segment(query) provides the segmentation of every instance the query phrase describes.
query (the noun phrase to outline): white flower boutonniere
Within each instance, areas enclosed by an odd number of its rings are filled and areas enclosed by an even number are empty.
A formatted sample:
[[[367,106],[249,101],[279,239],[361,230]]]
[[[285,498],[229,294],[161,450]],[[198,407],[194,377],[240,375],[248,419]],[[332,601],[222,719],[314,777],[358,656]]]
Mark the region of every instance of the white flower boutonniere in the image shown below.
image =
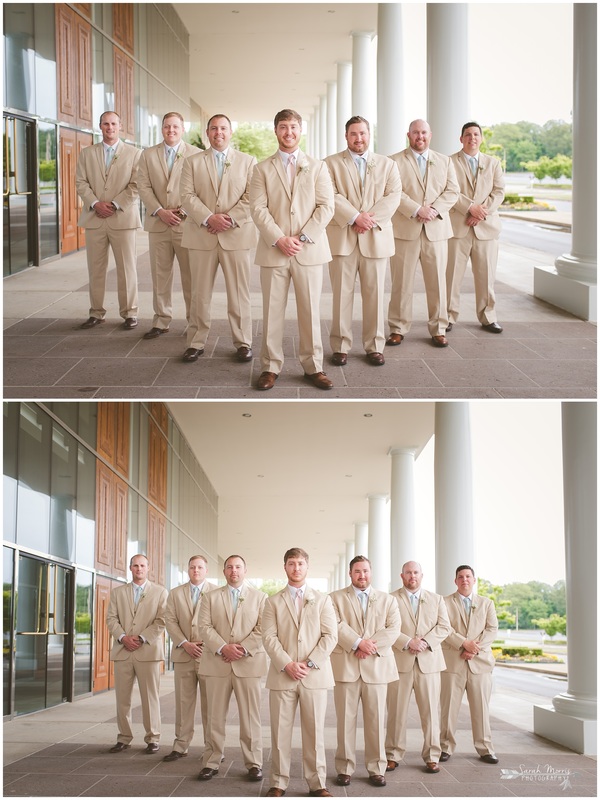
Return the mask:
[[[376,165],[374,159],[372,159],[368,162],[367,167],[367,172],[370,173],[372,172]]]
[[[231,167],[231,161],[227,159],[224,163],[224,169],[226,170]]]
[[[176,159],[178,160],[184,157],[182,152],[180,151],[179,150],[176,154]]]
[[[315,600],[312,596],[311,598],[305,598],[304,602],[304,606],[314,606],[315,604]]]
[[[376,598],[373,596],[371,595],[369,596],[368,607],[370,607],[376,603]]]
[[[419,605],[421,605],[425,603],[425,599],[421,597],[419,600]]]
[[[484,170],[484,166],[482,165],[478,165],[478,171],[481,172]]]
[[[302,174],[308,175],[310,170],[309,166],[307,164],[303,164],[299,166],[298,171],[298,175],[304,175]]]
[[[238,599],[238,604],[242,604],[245,600],[245,598],[244,596],[240,596]]]
[[[432,158],[430,158],[427,160],[427,164],[432,167],[435,167],[436,163]]]
[[[144,591],[141,595],[139,599],[139,603],[140,602],[146,597],[146,592]]]

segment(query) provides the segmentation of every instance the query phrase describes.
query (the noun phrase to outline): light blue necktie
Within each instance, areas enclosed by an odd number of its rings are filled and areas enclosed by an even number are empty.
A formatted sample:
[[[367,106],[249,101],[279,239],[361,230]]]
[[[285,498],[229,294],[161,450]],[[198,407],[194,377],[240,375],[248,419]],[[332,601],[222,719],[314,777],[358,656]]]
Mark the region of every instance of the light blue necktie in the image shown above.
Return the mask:
[[[107,170],[108,170],[112,162],[114,155],[115,149],[112,147],[108,147],[106,150],[105,161],[105,165]]]
[[[367,609],[368,595],[365,591],[359,593],[359,597],[363,613],[364,614],[366,614]]]
[[[417,594],[411,594],[410,597],[412,609],[415,616],[416,617],[417,616],[418,606],[418,599],[416,595]]]
[[[427,162],[424,156],[423,155],[419,155],[418,157],[418,161],[421,177],[424,178],[425,176]]]
[[[217,170],[219,181],[223,178],[224,168],[225,154],[223,152],[216,152],[217,164]]]
[[[467,618],[469,617],[471,608],[471,598],[467,597],[463,597],[463,602]]]
[[[198,586],[192,586],[192,594],[193,604],[195,608],[197,604],[199,599],[200,591],[200,587]]]
[[[167,147],[167,163],[169,175],[171,173],[173,166],[176,154],[175,148]]]
[[[472,176],[476,177],[478,165],[477,159],[473,157],[470,157],[469,160],[471,168]]]
[[[138,585],[134,585],[134,605],[137,609],[141,596],[142,592],[142,587]]]
[[[364,186],[366,167],[365,159],[361,156],[359,156],[356,161],[361,183]]]
[[[232,601],[234,613],[237,611],[238,606],[239,602],[240,590],[238,589],[232,589]]]

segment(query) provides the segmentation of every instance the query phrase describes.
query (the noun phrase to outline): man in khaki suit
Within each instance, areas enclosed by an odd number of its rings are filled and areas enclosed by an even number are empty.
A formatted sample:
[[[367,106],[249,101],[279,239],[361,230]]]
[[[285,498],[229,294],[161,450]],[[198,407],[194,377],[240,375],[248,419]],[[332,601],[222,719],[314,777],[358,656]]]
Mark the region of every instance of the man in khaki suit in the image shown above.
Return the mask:
[[[449,324],[446,331],[451,330],[459,315],[461,285],[469,258],[471,259],[474,282],[477,318],[485,330],[492,333],[502,333],[502,327],[497,323],[494,286],[498,256],[498,242],[501,226],[498,210],[504,199],[504,179],[500,160],[480,152],[483,137],[480,125],[475,122],[468,122],[463,126],[460,139],[463,149],[450,156],[455,168],[460,191],[457,203],[449,212],[454,236],[449,241],[448,265],[446,274]]]
[[[229,117],[218,113],[209,120],[206,133],[211,147],[185,161],[181,182],[182,205],[189,218],[184,230],[183,245],[189,249],[192,278],[192,307],[187,339],[187,348],[183,356],[185,362],[195,362],[204,351],[211,324],[211,301],[217,270],[220,263],[224,275],[227,297],[227,313],[237,360],[241,362],[252,361],[252,328],[250,290],[251,249],[256,245],[257,233],[250,216],[248,200],[249,183],[256,159],[229,146],[232,133]]]
[[[406,733],[409,702],[413,689],[419,712],[424,738],[422,756],[428,773],[438,773],[440,769],[438,763],[441,751],[439,711],[440,695],[440,674],[445,668],[441,645],[451,631],[444,601],[440,595],[421,589],[423,574],[420,565],[413,560],[403,564],[401,576],[404,587],[392,592],[399,606],[401,621],[401,632],[393,646],[398,674],[398,680],[388,686],[387,708],[388,712],[386,747],[388,761],[387,770],[394,771],[406,752]]]
[[[362,300],[363,328],[363,346],[370,364],[376,366],[384,365],[383,349],[385,344],[384,295],[385,275],[388,259],[394,252],[394,239],[391,219],[399,204],[402,187],[397,167],[388,157],[369,152],[370,130],[368,121],[361,116],[353,116],[346,122],[345,135],[348,146],[346,150],[325,159],[334,185],[335,213],[327,228],[328,239],[333,257],[329,269],[333,293],[333,317],[330,339],[334,365],[345,366],[352,343],[352,317],[355,283],[359,275]]]
[[[266,686],[270,690],[269,697],[272,747],[271,786],[266,797],[280,797],[285,794],[290,778],[292,736],[296,707],[300,705],[303,769],[311,797],[331,797],[326,788],[325,721],[328,689],[334,686],[330,655],[337,641],[337,627],[335,614],[330,598],[306,586],[309,556],[302,548],[292,548],[284,554],[284,567],[289,583],[284,589],[267,600],[263,614],[263,640],[270,662]]]
[[[396,600],[389,594],[374,589],[371,585],[371,563],[366,557],[359,555],[350,560],[349,571],[351,585],[330,595],[338,621],[338,642],[330,657],[335,680],[334,697],[337,721],[337,747],[335,759],[338,786],[348,786],[356,767],[356,737],[359,703],[362,703],[364,728],[365,758],[370,783],[377,788],[386,786],[385,715],[388,684],[399,679],[392,647],[400,632],[400,617]]]
[[[144,339],[154,339],[168,332],[172,316],[172,296],[174,257],[178,261],[186,310],[186,320],[190,319],[191,280],[188,250],[182,244],[185,215],[182,211],[179,186],[184,159],[195,153],[201,152],[198,147],[183,142],[184,120],[180,112],[169,112],[163,117],[162,126],[163,142],[144,151],[139,159],[137,179],[139,193],[146,210],[144,229],[149,232],[149,245],[153,290],[153,303],[154,315],[152,328],[144,334]]]
[[[306,379],[319,389],[330,390],[333,385],[323,371],[323,351],[321,337],[320,306],[323,264],[331,259],[331,254],[325,230],[334,212],[333,190],[327,168],[323,162],[311,158],[298,149],[303,129],[301,115],[290,109],[284,109],[275,116],[274,126],[280,149],[255,168],[250,186],[250,204],[252,216],[260,234],[255,261],[260,265],[261,285],[263,297],[263,336],[261,354],[261,373],[256,387],[261,390],[272,389],[284,363],[283,343],[285,314],[290,282],[294,283],[299,333],[299,356]]]
[[[497,764],[499,760],[494,753],[489,716],[489,704],[492,687],[492,671],[496,662],[490,649],[498,630],[498,623],[494,604],[491,599],[477,595],[474,590],[475,578],[473,569],[468,565],[462,565],[456,568],[455,576],[456,592],[444,598],[452,631],[442,645],[446,668],[441,677],[441,762],[448,761],[457,746],[456,733],[458,716],[463,696],[466,690],[471,719],[474,746],[484,763]]]
[[[227,715],[232,693],[236,696],[240,725],[240,745],[249,780],[262,781],[262,733],[260,709],[261,701],[261,678],[267,674],[267,658],[262,641],[262,614],[267,595],[244,582],[247,570],[245,561],[240,555],[231,555],[225,560],[223,572],[227,582],[225,586],[205,597],[200,610],[200,627],[206,650],[199,668],[206,681],[208,704],[208,726],[200,780],[206,781],[217,775],[224,751]]]
[[[106,313],[104,306],[109,253],[109,247],[112,251],[116,265],[119,312],[124,321],[124,329],[132,329],[137,326],[138,298],[136,263],[136,229],[141,226],[136,178],[136,167],[142,151],[122,142],[119,137],[121,126],[120,118],[115,112],[107,111],[100,116],[100,126],[103,138],[101,142],[83,149],[78,159],[76,169],[76,191],[84,204],[77,225],[86,229],[86,247],[89,278],[90,316],[80,327],[86,329],[102,324]]]
[[[174,666],[175,692],[175,738],[172,752],[162,759],[167,762],[172,762],[186,756],[194,735],[194,723],[197,698],[199,688],[202,723],[205,743],[207,730],[207,700],[205,679],[200,673],[200,666],[204,645],[199,628],[199,613],[202,597],[217,588],[206,580],[208,565],[206,558],[201,555],[194,555],[189,559],[188,568],[189,582],[175,588],[169,593],[165,615],[166,627],[172,642],[172,652],[171,656]]]
[[[110,660],[114,662],[115,690],[118,732],[117,743],[108,752],[118,753],[130,748],[133,737],[131,726],[131,709],[133,686],[137,678],[142,708],[142,718],[145,731],[146,753],[151,754],[159,750],[161,723],[159,696],[160,665],[164,658],[164,637],[167,590],[148,581],[148,560],[144,554],[136,554],[129,560],[133,583],[120,586],[111,591],[106,621],[108,629],[113,638]]]
[[[445,335],[447,323],[446,281],[445,277],[448,253],[448,239],[453,235],[449,212],[457,200],[459,192],[454,167],[449,157],[428,149],[432,135],[429,124],[423,120],[413,120],[408,131],[409,148],[390,157],[397,163],[402,183],[402,196],[398,210],[393,218],[395,253],[391,260],[392,287],[388,315],[390,334],[386,342],[389,347],[399,345],[411,328],[414,282],[417,264],[420,260],[426,290],[428,314],[428,328],[434,346],[445,347],[449,344]]]

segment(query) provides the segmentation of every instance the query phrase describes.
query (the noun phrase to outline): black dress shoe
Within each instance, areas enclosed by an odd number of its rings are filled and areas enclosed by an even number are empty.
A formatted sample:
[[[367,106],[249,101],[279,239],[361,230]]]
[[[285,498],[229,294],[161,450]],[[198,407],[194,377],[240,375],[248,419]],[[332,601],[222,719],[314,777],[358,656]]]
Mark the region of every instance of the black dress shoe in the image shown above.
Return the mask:
[[[482,756],[480,756],[480,759],[486,763],[491,764],[495,764],[499,763],[499,759],[493,754],[489,753]]]
[[[197,361],[198,357],[204,353],[204,349],[187,348],[183,355],[183,361],[187,363],[191,363]]]
[[[385,361],[383,354],[376,352],[366,353],[366,356],[368,363],[374,366],[379,366],[384,365]]]
[[[254,766],[256,767],[251,767],[248,771],[248,777],[250,781],[260,781],[263,777],[263,773],[260,767]]]
[[[336,781],[337,785],[342,786],[346,786],[350,785],[351,781],[351,776],[346,774],[338,774],[337,777]]]
[[[209,768],[203,768],[198,776],[198,780],[203,781],[207,781],[217,774],[218,774],[218,770]]]
[[[332,354],[332,361],[333,365],[338,366],[345,366],[347,363],[347,353],[337,352]]]
[[[124,320],[123,326],[125,329],[130,330],[138,326],[138,322],[136,317],[129,317]]]
[[[439,761],[441,763],[447,762],[450,758],[450,754],[446,752],[442,752],[440,756]]]
[[[130,748],[130,745],[121,742],[117,742],[113,747],[109,749],[110,754],[111,753],[119,753],[125,750]]]
[[[160,336],[169,332],[169,329],[164,329],[156,327],[153,327],[142,337],[147,340],[158,338]]]
[[[171,762],[176,761],[184,757],[187,757],[188,754],[173,750],[172,752],[163,758],[163,762]]]
[[[149,754],[153,754],[159,751],[159,744],[154,742],[150,742],[152,743],[148,743],[144,753]]]
[[[482,328],[488,332],[498,334],[502,332],[503,328],[496,322],[485,325],[482,325]]]
[[[79,326],[80,329],[90,329],[104,323],[106,321],[102,318],[94,317],[89,317],[88,320]]]
[[[382,775],[369,775],[369,781],[373,786],[378,787],[382,787],[386,786],[386,778]]]
[[[449,322],[446,328],[446,333],[448,333],[452,331],[453,327],[453,323]]]
[[[251,348],[247,346],[238,347],[236,356],[238,361],[243,362],[251,361],[253,357],[253,353]]]

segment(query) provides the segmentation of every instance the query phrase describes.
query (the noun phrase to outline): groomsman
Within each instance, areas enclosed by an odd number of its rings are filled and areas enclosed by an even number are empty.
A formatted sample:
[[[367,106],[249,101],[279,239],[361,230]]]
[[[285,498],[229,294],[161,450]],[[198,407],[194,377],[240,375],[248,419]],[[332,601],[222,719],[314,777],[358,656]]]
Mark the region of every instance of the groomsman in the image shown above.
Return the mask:
[[[159,585],[153,584],[148,580],[148,558],[142,554],[136,554],[129,560],[133,583],[119,586],[111,591],[106,623],[113,640],[110,660],[114,662],[115,692],[118,731],[117,742],[108,752],[119,753],[129,748],[133,738],[131,708],[134,682],[137,680],[141,701],[143,726],[145,730],[146,754],[153,754],[159,751],[161,724],[159,695],[160,675],[160,665],[164,658],[164,637],[167,590]]]
[[[497,322],[494,286],[498,256],[498,242],[501,226],[498,210],[504,199],[504,178],[500,161],[479,151],[484,137],[480,126],[477,122],[469,122],[463,125],[460,139],[462,150],[450,156],[456,172],[460,191],[458,202],[449,212],[454,236],[449,240],[448,266],[447,271],[448,324],[447,331],[451,330],[459,315],[460,290],[469,257],[473,272],[477,318],[485,330],[491,333],[501,333],[503,329]]]
[[[294,284],[299,332],[299,356],[306,379],[319,389],[328,390],[334,386],[323,371],[323,351],[321,337],[320,304],[323,264],[331,259],[331,254],[325,230],[334,212],[333,190],[326,164],[304,154],[299,148],[302,131],[302,118],[296,111],[285,109],[275,115],[274,128],[280,150],[255,167],[250,188],[251,213],[260,235],[255,262],[260,265],[261,285],[263,297],[263,336],[261,354],[261,371],[256,388],[264,391],[272,389],[281,371],[284,362],[283,343],[285,315],[290,283]]]
[[[263,615],[263,640],[270,662],[266,685],[269,693],[272,750],[271,755],[271,786],[266,797],[280,797],[285,794],[290,777],[293,724],[297,706],[300,706],[303,772],[309,787],[309,795],[315,797],[328,797],[332,795],[326,789],[325,718],[327,703],[327,690],[335,685],[329,657],[337,641],[337,629],[336,618],[330,598],[306,586],[309,556],[302,548],[292,548],[284,554],[284,567],[289,583],[284,589],[267,600]]]
[[[207,710],[206,683],[200,672],[200,666],[204,645],[200,634],[199,619],[200,604],[203,596],[217,588],[206,580],[208,565],[206,558],[201,555],[194,555],[189,559],[188,568],[189,582],[173,589],[169,594],[165,617],[167,630],[172,642],[172,659],[174,666],[175,690],[175,738],[172,752],[162,759],[167,762],[176,761],[186,756],[194,735],[194,723],[197,698],[199,688],[204,741],[206,742],[207,726]]]
[[[252,329],[250,291],[251,252],[257,242],[257,233],[250,216],[248,197],[250,178],[256,159],[229,146],[233,130],[229,118],[223,114],[216,114],[209,120],[206,133],[211,147],[185,161],[181,181],[182,207],[189,217],[184,230],[183,245],[189,249],[192,283],[192,302],[186,349],[183,355],[184,362],[195,362],[203,354],[211,325],[211,304],[214,285],[219,264],[223,272],[227,296],[227,314],[237,360],[244,363],[252,360]]]
[[[333,257],[329,269],[333,293],[333,317],[330,339],[334,365],[345,366],[352,343],[352,315],[356,279],[360,277],[363,323],[363,344],[369,365],[379,366],[384,364],[383,348],[385,344],[384,291],[385,275],[388,259],[394,252],[394,238],[391,219],[400,202],[401,182],[397,168],[392,159],[369,151],[370,129],[368,121],[361,116],[353,116],[346,122],[345,135],[348,146],[346,150],[325,159],[334,187],[335,213],[327,228],[328,238]]]
[[[371,563],[366,557],[359,555],[351,560],[349,567],[351,585],[330,595],[338,621],[338,642],[330,657],[335,680],[334,697],[337,720],[337,747],[335,761],[338,785],[348,786],[356,767],[356,734],[359,704],[362,704],[364,728],[365,758],[370,784],[379,788],[386,785],[385,716],[388,684],[399,679],[392,647],[400,632],[400,617],[397,601],[390,595],[371,587]]]
[[[392,285],[388,314],[390,334],[386,342],[388,346],[399,346],[412,325],[413,292],[417,262],[421,263],[427,299],[429,333],[435,346],[446,347],[448,342],[445,336],[447,324],[446,279],[445,275],[448,257],[448,239],[453,235],[449,212],[458,199],[459,191],[454,167],[449,157],[429,149],[432,136],[429,124],[424,120],[415,120],[410,123],[408,134],[409,148],[390,157],[397,163],[402,183],[402,196],[398,210],[393,218],[395,254],[390,260]]]
[[[441,762],[447,761],[456,748],[456,733],[458,716],[465,690],[469,705],[474,746],[484,763],[497,764],[499,760],[494,753],[491,735],[489,708],[492,686],[492,671],[496,662],[490,649],[499,629],[494,604],[491,599],[477,595],[475,591],[475,573],[468,564],[457,567],[455,576],[456,592],[444,598],[452,630],[442,645],[446,668],[441,677]]]
[[[152,328],[144,334],[144,339],[155,339],[168,332],[172,316],[172,296],[174,257],[178,261],[186,310],[186,321],[190,319],[191,279],[188,249],[182,246],[183,225],[186,215],[181,209],[180,182],[184,159],[195,153],[201,152],[198,148],[182,141],[184,118],[179,112],[169,112],[163,117],[162,126],[163,142],[144,151],[139,160],[137,178],[139,193],[146,210],[144,229],[149,232],[149,247],[153,288],[153,303],[154,315]]]
[[[441,596],[421,588],[423,575],[420,564],[414,561],[404,563],[401,575],[403,587],[393,592],[399,607],[401,620],[401,632],[393,647],[399,679],[389,685],[387,700],[388,719],[386,741],[387,771],[394,771],[405,753],[408,710],[411,695],[414,690],[424,736],[422,752],[426,772],[437,774],[440,770],[438,763],[441,751],[440,744],[440,674],[445,668],[441,645],[451,631],[445,604]]]
[[[90,310],[88,319],[79,328],[90,329],[104,323],[106,311],[104,304],[109,255],[109,247],[112,251],[116,266],[119,311],[125,330],[137,327],[138,297],[136,262],[136,229],[141,228],[136,177],[136,170],[141,151],[121,141],[119,135],[122,128],[119,115],[112,111],[106,111],[99,117],[103,141],[81,150],[76,167],[76,190],[83,203],[78,225],[86,230],[86,251],[89,279]]]
[[[249,781],[262,781],[262,732],[260,711],[261,697],[261,678],[267,674],[267,658],[262,641],[262,612],[267,596],[244,581],[247,571],[245,560],[240,555],[231,555],[225,561],[223,572],[227,585],[204,597],[200,612],[200,627],[206,650],[200,665],[200,671],[205,678],[208,702],[207,711],[208,723],[202,769],[198,780],[207,781],[217,774],[224,754],[227,715],[232,693],[236,696],[240,726],[240,744]]]

